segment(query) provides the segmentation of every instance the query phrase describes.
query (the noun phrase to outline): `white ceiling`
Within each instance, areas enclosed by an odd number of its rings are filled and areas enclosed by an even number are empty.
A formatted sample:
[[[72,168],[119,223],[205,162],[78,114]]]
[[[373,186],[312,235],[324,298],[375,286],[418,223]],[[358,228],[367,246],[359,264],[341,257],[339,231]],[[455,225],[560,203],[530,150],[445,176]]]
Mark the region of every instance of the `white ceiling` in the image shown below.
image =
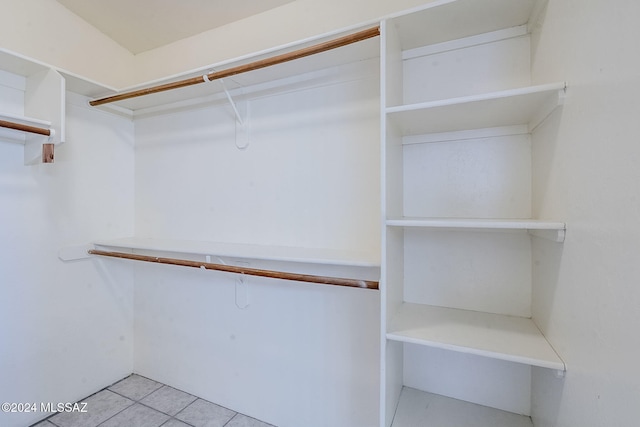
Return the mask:
[[[295,0],[56,0],[61,4],[111,38],[134,54],[159,47],[173,42],[268,10]]]

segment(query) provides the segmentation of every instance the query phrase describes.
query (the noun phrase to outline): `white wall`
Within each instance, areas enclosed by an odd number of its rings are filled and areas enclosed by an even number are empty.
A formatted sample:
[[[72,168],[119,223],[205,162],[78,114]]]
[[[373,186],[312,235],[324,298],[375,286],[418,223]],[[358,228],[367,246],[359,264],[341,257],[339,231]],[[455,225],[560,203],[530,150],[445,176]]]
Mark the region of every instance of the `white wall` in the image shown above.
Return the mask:
[[[131,234],[133,230],[133,126],[130,121],[89,109],[82,104],[87,100],[71,100],[67,106],[67,144],[57,148],[55,164],[23,166],[23,145],[0,140],[0,322],[3,327],[0,351],[0,402],[72,402],[96,391],[131,372],[133,353],[133,271],[121,263],[84,260],[66,263],[57,258],[58,250],[69,245],[86,244],[98,237],[114,237]],[[22,115],[25,78],[0,72],[0,111]],[[27,414],[0,413],[0,426],[22,427],[48,415],[38,412]]]
[[[198,68],[294,42],[370,21],[375,21],[384,16],[433,1],[428,0],[297,0],[274,9],[176,42],[166,46],[142,53],[136,56],[136,69],[135,82],[140,83]]]
[[[9,50],[113,87],[122,87],[128,85],[134,73],[134,56],[121,46],[54,0],[0,0],[2,11],[0,15],[0,48]]]
[[[536,369],[533,376],[533,415],[537,427],[606,426],[638,426],[637,404],[640,400],[640,344],[638,329],[640,322],[640,264],[637,259],[640,252],[640,200],[638,196],[640,177],[640,149],[637,126],[640,115],[640,58],[638,52],[640,4],[632,0],[622,0],[614,2],[550,0],[533,55],[533,77],[536,82],[566,80],[570,86],[565,107],[548,121],[534,139],[534,167],[544,171],[534,185],[534,196],[542,218],[558,218],[567,222],[567,237],[563,247],[541,242],[534,250],[538,262],[550,269],[543,277],[537,271],[534,286],[534,317],[568,366],[565,381],[556,380],[551,373]]]
[[[383,0],[299,0],[271,10],[135,56],[54,0],[0,0],[3,12],[0,16],[0,47],[15,52],[112,87],[123,88],[195,69],[279,46],[365,22],[378,19],[382,16],[433,1],[417,0],[396,0],[392,2]]]
[[[359,63],[355,80],[343,68],[325,73],[341,78],[318,86],[284,87],[278,93],[249,99],[249,147],[241,151],[235,145],[235,121],[231,107],[227,103],[136,120],[136,232],[138,236],[365,252],[373,262],[379,258],[379,71],[378,59]],[[281,427],[374,426],[378,425],[379,374],[379,292],[248,277],[250,307],[238,309],[234,295],[237,276],[179,268],[140,265],[136,267],[135,314],[135,371]],[[280,266],[248,259],[251,267],[348,277],[349,269],[325,268],[321,274],[311,265]]]

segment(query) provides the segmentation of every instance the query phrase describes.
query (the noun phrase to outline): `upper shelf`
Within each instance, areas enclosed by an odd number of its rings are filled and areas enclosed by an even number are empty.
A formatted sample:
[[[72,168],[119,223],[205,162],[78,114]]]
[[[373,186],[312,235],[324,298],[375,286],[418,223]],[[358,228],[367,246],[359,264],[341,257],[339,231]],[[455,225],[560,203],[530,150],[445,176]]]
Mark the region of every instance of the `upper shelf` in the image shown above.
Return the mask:
[[[235,258],[309,263],[314,264],[339,265],[359,267],[379,267],[380,264],[375,255],[328,249],[254,245],[200,241],[141,238],[132,237],[112,240],[94,241],[95,246],[124,249],[155,251],[199,255],[206,255]]]
[[[86,96],[95,96],[110,90],[115,90],[112,88],[79,76],[68,71],[46,64],[42,62],[8,50],[0,48],[0,69],[20,76],[28,77],[51,70],[54,70],[62,75],[65,80],[66,90]]]
[[[436,0],[425,6],[392,17],[390,21],[396,28],[399,35],[402,51],[428,45],[444,42],[498,30],[527,24],[534,21],[536,13],[540,8],[542,1],[534,0]]]
[[[411,303],[403,303],[399,311],[392,320],[386,338],[393,340],[483,356],[508,361],[564,371],[565,365],[531,319]]]
[[[242,96],[250,93],[254,96],[263,94],[286,87],[298,85],[321,84],[334,67],[379,58],[380,53],[378,36],[369,39],[346,45],[320,53],[302,57],[286,62],[238,74],[222,79],[118,101],[111,104],[141,114],[152,112],[154,108],[179,108],[184,104],[222,100],[226,100],[225,87],[234,95]],[[268,60],[274,56],[292,53],[296,56],[297,51],[342,37],[363,29],[359,28],[309,39],[304,41],[215,64],[165,79],[123,89],[121,93],[141,90],[194,78],[199,78],[205,75]],[[364,27],[367,29],[375,27],[375,23]],[[326,69],[326,72],[318,74],[312,73]],[[103,93],[104,96],[116,95],[113,93]],[[377,64],[373,69],[378,70]],[[224,80],[224,87],[220,82]]]
[[[414,104],[389,107],[385,111],[392,122],[396,123],[403,135],[413,135],[526,124],[531,131],[539,124],[558,106],[562,104],[566,84],[561,82],[482,94]]]
[[[440,229],[495,230],[527,230],[530,234],[560,243],[564,242],[566,231],[566,224],[562,222],[549,221],[529,219],[497,219],[475,218],[431,218],[409,217],[400,217],[396,218],[388,218],[386,221],[387,226]]]

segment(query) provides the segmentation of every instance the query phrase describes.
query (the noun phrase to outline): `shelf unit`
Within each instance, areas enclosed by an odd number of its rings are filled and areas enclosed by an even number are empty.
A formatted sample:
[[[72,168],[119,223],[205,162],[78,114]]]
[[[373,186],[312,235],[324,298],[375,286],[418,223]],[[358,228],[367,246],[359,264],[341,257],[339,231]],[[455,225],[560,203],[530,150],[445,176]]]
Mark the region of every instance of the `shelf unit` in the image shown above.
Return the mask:
[[[437,2],[385,20],[382,26],[381,80],[382,108],[383,209],[382,304],[382,355],[381,426],[426,425],[442,418],[450,425],[471,426],[485,425],[480,420],[471,418],[451,424],[466,401],[478,404],[495,419],[504,411],[522,413],[504,425],[532,425],[527,411],[511,402],[456,390],[454,376],[483,360],[493,360],[498,379],[482,386],[491,390],[520,388],[522,400],[530,400],[530,383],[511,379],[500,370],[517,369],[530,379],[532,366],[556,370],[562,376],[566,367],[531,317],[532,255],[533,236],[546,238],[557,244],[564,242],[566,225],[560,221],[532,218],[532,135],[563,102],[567,88],[565,81],[532,85],[530,71],[531,33],[545,1],[525,0],[510,1],[494,0],[480,2],[457,0]],[[435,415],[424,410],[424,402],[441,392],[447,395],[447,413]],[[452,366],[445,355],[448,351],[466,355],[465,366]],[[439,375],[428,374],[430,364],[450,373]]]
[[[53,146],[65,143],[65,124],[66,82],[65,76],[61,71],[40,62],[0,48],[0,70],[5,73],[6,78],[12,81],[12,87],[4,90],[23,92],[24,110],[19,112],[13,111],[0,111],[0,120],[46,129],[50,132],[49,136],[30,133],[9,129],[0,129],[0,139],[4,141],[24,144],[24,164],[29,165],[43,162],[46,152],[47,162],[53,160]],[[82,81],[78,77],[70,76],[75,81]]]

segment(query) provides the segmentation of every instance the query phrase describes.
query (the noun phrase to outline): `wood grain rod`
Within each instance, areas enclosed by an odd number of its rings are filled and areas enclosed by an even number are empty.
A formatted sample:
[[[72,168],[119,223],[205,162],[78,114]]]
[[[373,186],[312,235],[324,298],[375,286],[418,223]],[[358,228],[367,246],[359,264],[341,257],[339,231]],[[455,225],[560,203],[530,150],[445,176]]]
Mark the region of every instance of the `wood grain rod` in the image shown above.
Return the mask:
[[[226,265],[171,258],[165,258],[119,252],[96,250],[89,250],[88,254],[110,257],[165,264],[198,268],[241,274],[279,279],[321,284],[372,289],[378,290],[378,282],[355,279],[341,278],[293,273],[287,272],[268,270]]]
[[[380,35],[379,27],[373,27],[365,30],[294,51],[256,61],[250,63],[211,73],[205,76],[200,76],[160,85],[132,91],[93,100],[88,103],[92,106],[97,106],[109,103],[156,93],[185,87],[207,82],[279,64],[334,49],[378,36]]]
[[[2,127],[20,131],[49,136],[51,135],[51,131],[49,129],[16,123],[8,121],[0,120],[0,127]]]

